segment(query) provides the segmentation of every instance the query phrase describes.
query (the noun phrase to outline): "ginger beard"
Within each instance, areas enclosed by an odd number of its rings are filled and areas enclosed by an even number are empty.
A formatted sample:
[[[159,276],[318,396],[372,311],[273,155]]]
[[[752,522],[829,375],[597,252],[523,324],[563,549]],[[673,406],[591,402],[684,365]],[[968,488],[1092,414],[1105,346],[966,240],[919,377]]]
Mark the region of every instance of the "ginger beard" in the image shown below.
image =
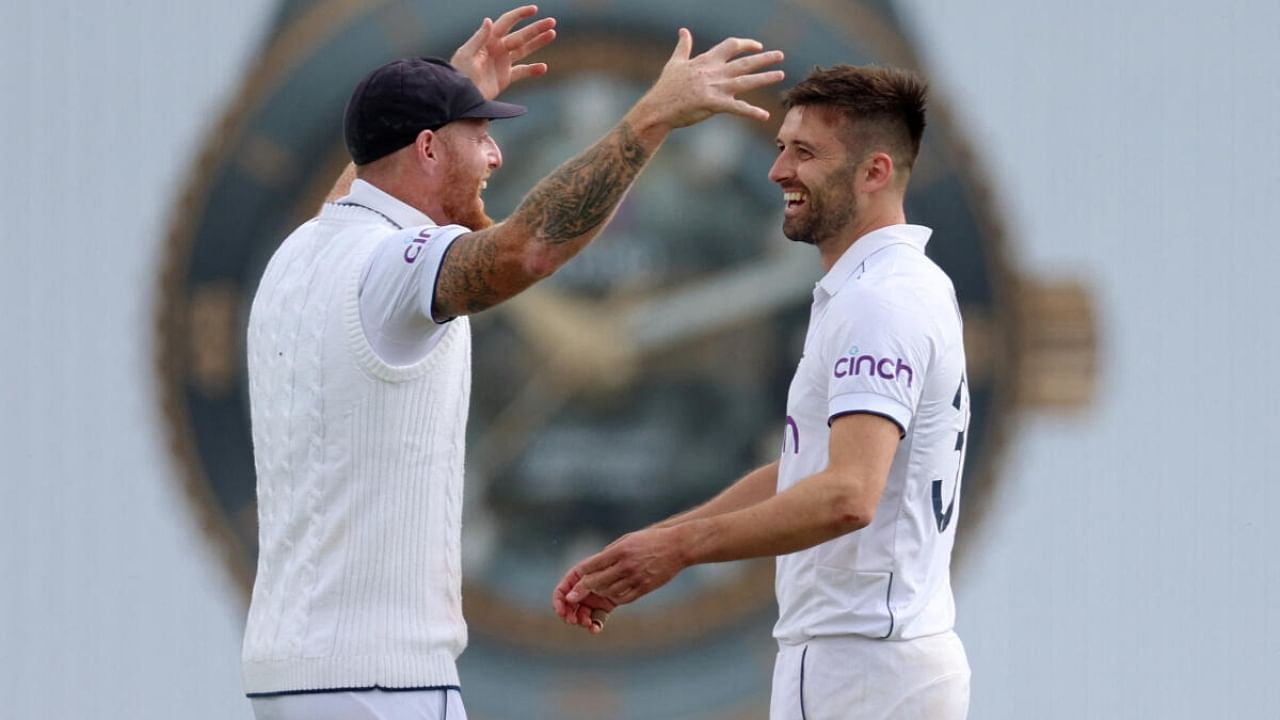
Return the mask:
[[[484,211],[484,203],[480,195],[483,178],[478,178],[460,168],[453,167],[446,174],[446,180],[440,201],[443,210],[449,222],[463,226],[473,231],[481,230],[493,226],[493,221]]]
[[[444,175],[439,201],[447,222],[463,226],[473,231],[481,230],[492,226],[495,222],[484,212],[484,202],[480,195],[490,171],[486,164],[481,164],[472,168],[473,163],[455,162],[448,165]],[[451,138],[444,142],[450,146],[450,156],[460,158],[458,141]]]

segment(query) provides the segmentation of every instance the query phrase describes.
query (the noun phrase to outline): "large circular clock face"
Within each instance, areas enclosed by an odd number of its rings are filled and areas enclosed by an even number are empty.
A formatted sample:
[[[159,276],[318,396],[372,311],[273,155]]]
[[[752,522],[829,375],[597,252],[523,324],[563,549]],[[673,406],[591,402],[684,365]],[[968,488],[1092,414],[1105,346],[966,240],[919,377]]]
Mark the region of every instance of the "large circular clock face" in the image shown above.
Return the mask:
[[[753,467],[776,459],[781,443],[786,389],[799,356],[819,264],[814,249],[789,243],[781,234],[781,192],[767,180],[780,113],[774,93],[753,98],[776,111],[770,125],[722,116],[670,136],[605,231],[579,258],[518,299],[474,318],[474,365],[463,542],[464,596],[472,641],[461,662],[469,712],[478,718],[713,718],[760,714],[772,661],[772,562],[764,561],[697,567],[664,589],[617,613],[605,635],[593,639],[560,624],[549,609],[549,591],[567,566],[624,533],[701,502]],[[390,57],[409,54],[447,55],[484,14],[502,12],[494,2],[461,9],[423,3],[354,3],[287,3],[261,66],[209,145],[175,222],[161,306],[162,391],[191,494],[247,592],[256,553],[254,482],[243,359],[243,331],[250,299],[266,259],[291,228],[312,213],[346,159],[339,140],[343,102],[361,74]],[[513,89],[504,99],[529,105],[529,115],[491,125],[506,161],[485,192],[490,215],[505,216],[540,177],[605,133],[658,73],[679,25],[690,26],[701,43],[731,35],[752,35],[786,51],[788,77],[798,79],[815,65],[877,61],[912,64],[890,16],[867,4],[739,2],[733,20],[677,3],[606,4],[541,3],[543,12],[561,19],[561,38],[544,53],[553,73]],[[1008,275],[961,147],[936,103],[906,209],[911,220],[937,228],[929,251],[953,278],[966,315],[974,412],[964,496],[967,506],[980,505],[993,483],[987,468],[1001,421],[1002,380],[1014,364],[1002,302]]]

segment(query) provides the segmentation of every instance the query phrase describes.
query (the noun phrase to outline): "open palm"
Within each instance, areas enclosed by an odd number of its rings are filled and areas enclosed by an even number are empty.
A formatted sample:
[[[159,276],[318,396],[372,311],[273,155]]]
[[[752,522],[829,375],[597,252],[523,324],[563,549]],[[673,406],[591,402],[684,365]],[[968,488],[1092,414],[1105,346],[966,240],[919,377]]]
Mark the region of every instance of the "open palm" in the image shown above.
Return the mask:
[[[544,18],[513,31],[516,24],[537,14],[537,6],[527,5],[505,12],[496,21],[486,18],[477,30],[455,53],[450,61],[453,66],[469,77],[487,99],[493,99],[505,90],[511,83],[545,74],[547,70],[546,63],[515,64],[554,41],[556,19]]]

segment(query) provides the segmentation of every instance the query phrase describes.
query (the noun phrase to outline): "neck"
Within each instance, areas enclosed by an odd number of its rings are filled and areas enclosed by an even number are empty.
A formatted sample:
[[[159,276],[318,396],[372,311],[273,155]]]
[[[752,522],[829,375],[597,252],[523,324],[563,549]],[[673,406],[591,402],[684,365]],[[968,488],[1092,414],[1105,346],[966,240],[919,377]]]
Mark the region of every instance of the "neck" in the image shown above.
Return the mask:
[[[386,167],[382,167],[358,173],[357,177],[402,202],[414,208],[433,219],[439,217],[439,209],[428,200],[432,198],[430,194],[422,192],[421,183],[399,171],[399,165],[393,164]]]
[[[825,271],[829,271],[844,253],[859,239],[876,230],[893,225],[906,224],[905,214],[901,204],[871,213],[865,219],[859,218],[843,232],[818,246],[821,262]]]

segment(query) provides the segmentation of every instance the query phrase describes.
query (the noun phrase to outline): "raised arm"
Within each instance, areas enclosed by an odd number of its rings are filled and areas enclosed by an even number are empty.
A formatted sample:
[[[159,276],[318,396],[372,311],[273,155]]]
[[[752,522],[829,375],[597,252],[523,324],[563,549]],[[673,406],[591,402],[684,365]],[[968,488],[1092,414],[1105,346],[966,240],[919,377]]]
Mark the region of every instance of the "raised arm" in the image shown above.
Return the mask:
[[[691,125],[717,113],[732,113],[759,120],[768,120],[768,112],[736,97],[740,94],[783,80],[782,71],[763,71],[783,58],[779,51],[762,52],[763,46],[756,40],[729,38],[701,55],[691,57],[692,37],[687,29],[681,29],[675,50],[654,85],[604,138],[548,175],[532,189],[508,219],[488,229],[458,237],[442,264],[432,311],[438,319],[482,311],[513,296],[555,271],[580,251],[605,226],[646,163],[673,129]]]

